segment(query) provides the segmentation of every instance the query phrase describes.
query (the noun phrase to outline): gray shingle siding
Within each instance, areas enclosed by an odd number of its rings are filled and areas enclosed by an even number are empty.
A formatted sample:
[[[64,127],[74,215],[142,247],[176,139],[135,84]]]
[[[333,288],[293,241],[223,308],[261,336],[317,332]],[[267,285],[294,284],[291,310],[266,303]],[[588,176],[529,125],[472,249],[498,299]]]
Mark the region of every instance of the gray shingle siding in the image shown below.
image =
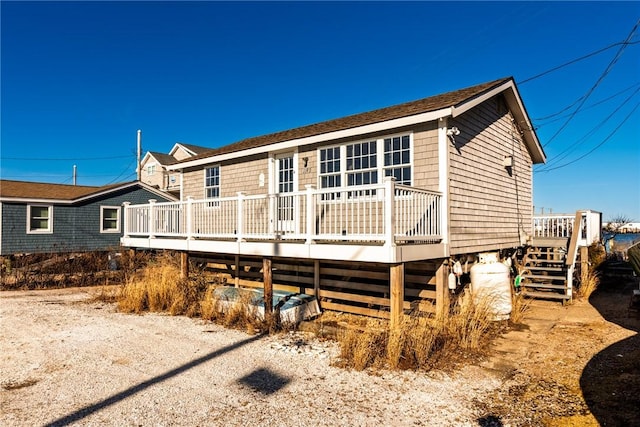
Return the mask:
[[[148,199],[155,199],[159,202],[168,201],[144,189],[125,190],[117,193],[111,193],[104,197],[72,205],[53,205],[53,233],[27,234],[27,203],[2,202],[1,247],[1,254],[66,252],[102,250],[118,247],[122,233],[124,209],[121,209],[120,228],[120,233],[101,233],[100,213],[102,206],[120,206],[126,201],[136,204],[148,203]]]

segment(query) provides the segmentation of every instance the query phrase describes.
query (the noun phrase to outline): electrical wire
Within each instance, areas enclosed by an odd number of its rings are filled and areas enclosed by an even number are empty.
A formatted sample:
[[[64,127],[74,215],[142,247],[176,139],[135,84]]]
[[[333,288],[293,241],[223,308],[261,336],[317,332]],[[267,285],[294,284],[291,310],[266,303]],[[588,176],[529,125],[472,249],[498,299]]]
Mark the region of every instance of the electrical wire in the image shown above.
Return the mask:
[[[7,160],[30,161],[79,161],[102,160],[110,160],[115,159],[130,158],[131,154],[124,156],[93,157],[89,157],[81,158],[83,157],[73,158],[39,158],[17,157],[2,157],[2,160]]]
[[[588,132],[548,162],[539,171],[543,172],[564,159],[574,152],[574,147],[580,144],[591,136],[605,124],[625,105],[640,92],[640,86],[635,91],[620,104],[606,117],[602,120]]]
[[[548,146],[568,125],[578,112],[579,112],[586,101],[609,73],[613,67],[617,62],[640,24],[640,18],[634,26],[622,45],[621,46],[614,57],[600,76],[596,82],[582,98],[579,104],[563,124],[547,142],[543,147]]]
[[[106,184],[107,185],[111,184],[115,182],[123,176],[133,165],[136,161],[136,159],[134,159],[118,176]],[[128,174],[127,177],[128,177],[133,175],[137,173],[135,172]]]
[[[631,111],[615,129],[602,141],[592,149],[588,152],[581,156],[571,161],[561,165],[552,168],[536,171],[541,173],[548,172],[562,168],[577,162],[581,160],[591,154],[603,145],[617,133],[625,122],[630,118],[640,105],[638,102]]]

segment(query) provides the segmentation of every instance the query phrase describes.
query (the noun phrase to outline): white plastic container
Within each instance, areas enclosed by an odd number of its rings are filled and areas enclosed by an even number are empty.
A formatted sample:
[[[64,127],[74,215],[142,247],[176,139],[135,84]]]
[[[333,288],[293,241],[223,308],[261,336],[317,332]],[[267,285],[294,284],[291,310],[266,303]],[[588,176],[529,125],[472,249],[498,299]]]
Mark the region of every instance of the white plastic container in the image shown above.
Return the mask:
[[[498,255],[494,253],[479,254],[479,262],[473,265],[470,270],[471,282],[470,286],[472,298],[474,304],[487,303],[494,315],[493,320],[505,320],[509,319],[512,308],[512,304],[511,285],[509,273],[509,267],[498,261]]]

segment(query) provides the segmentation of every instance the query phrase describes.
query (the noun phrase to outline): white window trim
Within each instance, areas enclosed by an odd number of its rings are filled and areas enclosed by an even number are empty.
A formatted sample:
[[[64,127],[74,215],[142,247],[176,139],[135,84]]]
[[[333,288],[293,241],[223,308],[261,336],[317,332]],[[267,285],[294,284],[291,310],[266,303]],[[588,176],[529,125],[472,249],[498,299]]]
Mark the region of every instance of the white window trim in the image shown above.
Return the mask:
[[[109,234],[115,234],[121,232],[121,206],[100,206],[100,233]],[[104,227],[104,209],[117,209],[117,229],[111,229],[105,230]]]
[[[155,174],[157,163],[150,163],[145,165],[146,173],[147,176],[152,176]]]
[[[26,231],[27,234],[53,234],[53,205],[41,204],[27,204]],[[41,229],[31,230],[31,221],[32,217],[31,210],[32,207],[44,207],[48,208],[48,229]]]
[[[203,170],[203,199],[207,201],[205,208],[210,209],[220,209],[220,202],[219,200],[222,196],[222,168],[220,164],[214,164],[212,165],[207,165]],[[218,197],[207,197],[207,188],[213,188],[211,187],[207,187],[207,169],[218,168]]]
[[[329,145],[318,147],[316,151],[317,173],[316,181],[318,190],[324,190],[321,186],[320,150],[340,147],[340,165],[341,187],[330,187],[339,190],[352,189],[357,189],[358,185],[349,186],[347,178],[349,172],[354,172],[346,170],[347,159],[346,146],[368,142],[376,141],[376,168],[378,175],[378,183],[372,185],[379,185],[384,182],[385,174],[385,170],[393,167],[384,167],[384,139],[409,135],[410,143],[409,151],[411,172],[410,176],[411,182],[411,186],[415,186],[414,147],[414,131],[402,132],[382,136],[374,139],[370,138]]]

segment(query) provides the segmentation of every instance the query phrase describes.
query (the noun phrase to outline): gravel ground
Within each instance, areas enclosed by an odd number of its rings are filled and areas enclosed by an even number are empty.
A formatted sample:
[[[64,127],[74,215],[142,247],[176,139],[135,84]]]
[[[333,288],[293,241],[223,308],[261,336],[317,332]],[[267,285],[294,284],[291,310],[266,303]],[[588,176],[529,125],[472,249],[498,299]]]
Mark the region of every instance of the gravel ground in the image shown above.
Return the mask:
[[[139,316],[117,313],[113,305],[86,301],[92,296],[81,289],[0,293],[0,345],[2,349],[2,364],[0,368],[0,426],[70,425],[203,426],[314,426],[323,425],[340,426],[479,425],[477,401],[499,388],[502,382],[495,372],[471,365],[454,373],[380,372],[376,374],[343,370],[330,366],[338,351],[334,343],[317,341],[300,333],[275,336],[252,336],[194,319],[153,314]]]

